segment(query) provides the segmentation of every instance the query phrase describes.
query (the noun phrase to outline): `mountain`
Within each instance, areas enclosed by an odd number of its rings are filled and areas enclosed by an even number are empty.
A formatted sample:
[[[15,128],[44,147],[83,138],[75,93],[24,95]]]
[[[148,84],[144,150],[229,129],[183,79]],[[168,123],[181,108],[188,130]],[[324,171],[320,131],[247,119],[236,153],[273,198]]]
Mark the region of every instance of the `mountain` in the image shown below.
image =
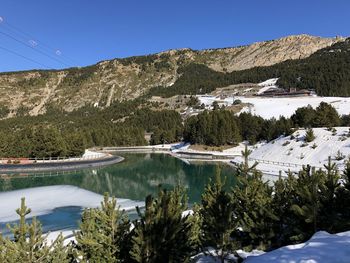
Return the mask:
[[[275,40],[256,43],[246,46],[196,51],[189,49],[170,50],[156,54],[104,61],[88,67],[52,71],[44,70],[36,70],[21,72],[0,73],[0,117],[9,117],[17,115],[36,115],[45,113],[48,108],[55,107],[70,111],[88,104],[100,107],[109,107],[112,102],[138,98],[145,94],[153,87],[171,87],[183,73],[182,69],[191,64],[198,64],[218,73],[224,73],[249,69],[255,67],[268,66],[288,60],[294,60],[306,58],[317,51],[343,41],[343,38],[324,38],[304,35],[286,37]]]

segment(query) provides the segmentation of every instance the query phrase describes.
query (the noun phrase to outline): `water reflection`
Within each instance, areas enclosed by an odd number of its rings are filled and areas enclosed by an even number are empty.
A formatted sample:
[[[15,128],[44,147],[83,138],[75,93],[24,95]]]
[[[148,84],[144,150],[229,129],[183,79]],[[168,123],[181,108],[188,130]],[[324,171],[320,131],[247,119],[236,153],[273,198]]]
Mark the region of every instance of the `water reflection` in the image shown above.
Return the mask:
[[[158,190],[159,185],[170,189],[179,184],[186,188],[190,203],[199,202],[203,189],[210,179],[215,177],[216,166],[220,166],[222,174],[226,176],[228,186],[233,186],[236,182],[232,168],[224,164],[206,163],[202,163],[188,164],[176,158],[162,154],[123,154],[125,161],[121,163],[99,169],[93,169],[67,173],[35,174],[25,176],[21,175],[14,175],[5,177],[0,179],[0,191],[8,191],[35,187],[55,185],[72,185],[101,194],[108,192],[112,195],[133,200],[143,200],[149,194],[155,194]]]

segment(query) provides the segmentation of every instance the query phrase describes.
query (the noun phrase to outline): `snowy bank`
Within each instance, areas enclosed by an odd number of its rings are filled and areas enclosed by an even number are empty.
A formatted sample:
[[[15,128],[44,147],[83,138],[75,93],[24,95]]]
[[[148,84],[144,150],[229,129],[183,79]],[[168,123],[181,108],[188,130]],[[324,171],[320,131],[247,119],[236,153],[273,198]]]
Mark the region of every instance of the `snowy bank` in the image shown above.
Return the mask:
[[[250,104],[251,106],[243,108],[241,112],[249,112],[255,115],[258,115],[266,119],[269,119],[273,117],[278,118],[281,116],[287,117],[291,117],[298,108],[303,107],[310,105],[315,109],[321,102],[325,102],[330,104],[337,110],[340,115],[349,114],[350,112],[350,98],[342,97],[325,97],[310,96],[306,97],[300,97],[278,98],[272,98],[250,97],[235,97],[240,100],[244,103]]]
[[[304,243],[286,246],[264,254],[260,256],[252,256],[247,258],[244,262],[247,263],[269,263],[273,262],[284,263],[350,263],[350,231],[332,235],[326,232],[322,231],[314,234],[310,240]]]
[[[305,134],[305,130],[301,129],[293,133],[293,136],[282,137],[266,144],[254,150],[250,156],[252,162],[259,161],[258,169],[266,170],[270,169],[281,170],[286,170],[297,171],[301,169],[303,165],[310,165],[317,168],[322,168],[328,161],[329,155],[335,163],[336,162],[340,170],[343,169],[344,161],[350,154],[350,146],[349,127],[336,127],[334,131],[330,131],[324,128],[315,128],[313,129],[315,137],[314,141],[306,144],[304,140]],[[336,157],[343,157],[343,160],[336,160]]]
[[[7,222],[17,220],[18,216],[15,211],[20,205],[21,197],[26,197],[26,205],[33,211],[28,215],[31,217],[51,213],[55,208],[73,206],[85,208],[96,207],[100,206],[103,199],[102,195],[73,186],[65,185],[60,185],[56,186],[50,186],[24,189],[0,193],[0,222]],[[134,209],[137,206],[143,207],[145,202],[138,202],[126,199],[117,199],[117,204],[120,205],[121,209],[130,210]]]

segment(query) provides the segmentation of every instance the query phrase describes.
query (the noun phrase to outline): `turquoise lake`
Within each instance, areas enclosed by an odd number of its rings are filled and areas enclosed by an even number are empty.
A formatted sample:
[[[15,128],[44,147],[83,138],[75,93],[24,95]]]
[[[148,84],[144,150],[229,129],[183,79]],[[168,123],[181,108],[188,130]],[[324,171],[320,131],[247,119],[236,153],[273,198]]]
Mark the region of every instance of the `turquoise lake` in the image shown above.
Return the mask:
[[[45,186],[64,185],[69,185],[78,187],[102,195],[107,192],[114,197],[140,201],[144,200],[147,195],[151,194],[155,195],[160,187],[171,189],[177,185],[183,186],[186,190],[188,196],[189,204],[200,202],[201,195],[206,184],[210,182],[210,179],[214,179],[217,168],[220,167],[222,176],[226,177],[227,187],[235,185],[236,181],[233,168],[227,165],[219,163],[210,163],[198,162],[189,164],[179,159],[163,154],[119,154],[126,159],[118,164],[97,169],[82,170],[58,175],[54,174],[34,175],[27,176],[15,175],[0,179],[0,191],[4,192]],[[82,209],[81,207],[68,206],[54,209],[51,213],[39,216],[37,217],[43,224],[44,231],[66,229],[74,229],[77,227]],[[0,229],[6,234],[5,226],[6,222],[0,222]],[[130,218],[136,218],[135,213],[129,212]],[[0,202],[6,202],[6,200],[0,200]]]

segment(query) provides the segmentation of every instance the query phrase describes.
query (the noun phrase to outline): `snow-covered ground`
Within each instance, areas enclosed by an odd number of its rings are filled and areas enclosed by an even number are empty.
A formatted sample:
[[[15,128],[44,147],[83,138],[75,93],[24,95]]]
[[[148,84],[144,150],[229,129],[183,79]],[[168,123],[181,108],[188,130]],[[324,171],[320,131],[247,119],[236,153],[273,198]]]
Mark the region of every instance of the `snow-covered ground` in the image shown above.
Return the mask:
[[[274,262],[279,263],[350,263],[350,231],[332,235],[326,232],[322,231],[314,234],[310,240],[304,243],[286,246],[264,254],[259,256],[252,256],[247,258],[244,262],[247,263],[270,263]]]
[[[330,234],[324,231],[321,231],[314,234],[307,242],[295,245],[290,245],[265,253],[264,252],[255,250],[251,252],[245,252],[241,250],[237,251],[237,254],[244,259],[244,263],[350,263],[350,231],[336,234]],[[220,261],[216,258],[202,254],[200,254],[195,257],[195,263],[219,263]],[[232,254],[228,257],[233,263],[236,258]]]
[[[221,151],[199,150],[195,150],[188,147],[192,146],[189,144],[185,144],[184,146],[172,151],[172,153],[176,153],[175,154],[178,152],[193,154],[199,153],[200,154],[211,154],[217,157],[218,158],[221,156],[241,156],[242,149],[243,151],[245,147],[245,144],[243,143],[238,144],[240,145],[230,148]]]
[[[273,98],[251,97],[235,97],[245,103],[251,104],[251,106],[243,108],[241,112],[249,112],[253,114],[258,115],[266,119],[273,118],[271,117],[279,118],[280,116],[289,117],[295,112],[298,108],[303,107],[310,105],[315,109],[321,102],[325,102],[330,104],[337,110],[340,115],[349,114],[350,112],[350,98],[338,97],[325,97],[309,96],[307,97],[301,97],[279,98]]]
[[[265,81],[258,84],[259,87],[261,87],[257,93],[257,94],[261,94],[268,90],[272,88],[278,88],[278,86],[276,84],[278,80],[278,78],[272,78],[274,79],[269,79]]]
[[[200,102],[200,104],[204,104],[208,109],[216,100],[220,105],[232,105],[233,101],[241,99],[242,103],[249,104],[249,106],[244,107],[240,112],[249,112],[255,115],[258,115],[266,119],[269,119],[273,117],[278,118],[281,116],[287,117],[291,117],[298,108],[303,107],[310,105],[315,109],[321,102],[325,102],[330,104],[337,110],[340,115],[350,114],[350,98],[346,97],[320,97],[316,96],[279,98],[279,97],[274,98],[258,97],[244,97],[240,96],[234,97],[228,97],[224,99],[220,99],[219,97],[211,96],[197,96]],[[271,88],[271,86],[267,87],[264,87],[260,90],[264,91],[263,88]]]
[[[292,171],[299,171],[303,165],[311,164],[310,165],[318,168],[322,168],[324,164],[328,162],[328,157],[331,156],[332,160],[337,163],[339,168],[343,168],[344,161],[350,154],[350,146],[349,127],[336,127],[336,133],[323,128],[314,128],[315,140],[307,144],[304,143],[305,130],[301,129],[297,131],[292,135],[296,138],[291,139],[292,136],[282,137],[266,144],[259,145],[255,150],[254,147],[250,159],[251,165],[256,161],[260,162],[257,168],[267,174],[278,174],[280,170],[285,171],[291,170]],[[336,161],[335,158],[338,154],[338,151],[345,159]],[[242,161],[241,157],[234,159],[238,162]]]
[[[66,245],[72,241],[75,241],[74,232],[71,230],[63,230],[59,231],[56,231],[50,232],[44,235],[47,235],[47,239],[46,239],[48,242],[50,244],[57,239],[60,234],[63,236],[64,240],[64,245]]]
[[[105,153],[101,153],[99,152],[93,151],[86,149],[85,152],[82,157],[83,159],[87,159],[100,158],[107,156],[106,155]]]
[[[200,105],[204,104],[205,105],[205,109],[212,109],[212,104],[215,102],[217,102],[219,106],[229,106],[233,105],[233,102],[239,97],[232,97],[220,98],[220,96],[204,95],[197,95],[196,97],[198,98],[199,102]]]
[[[31,208],[32,212],[27,216],[31,217],[51,213],[55,208],[72,206],[76,206],[84,208],[91,207],[98,207],[104,199],[102,195],[73,186],[65,185],[61,185],[57,186],[51,186],[31,188],[0,193],[0,212],[0,222],[7,222],[17,220],[18,216],[15,211],[20,206],[21,198],[26,197],[26,206]],[[143,207],[145,202],[139,202],[126,199],[117,199],[117,204],[120,205],[121,209],[130,210],[134,209],[137,206]]]

